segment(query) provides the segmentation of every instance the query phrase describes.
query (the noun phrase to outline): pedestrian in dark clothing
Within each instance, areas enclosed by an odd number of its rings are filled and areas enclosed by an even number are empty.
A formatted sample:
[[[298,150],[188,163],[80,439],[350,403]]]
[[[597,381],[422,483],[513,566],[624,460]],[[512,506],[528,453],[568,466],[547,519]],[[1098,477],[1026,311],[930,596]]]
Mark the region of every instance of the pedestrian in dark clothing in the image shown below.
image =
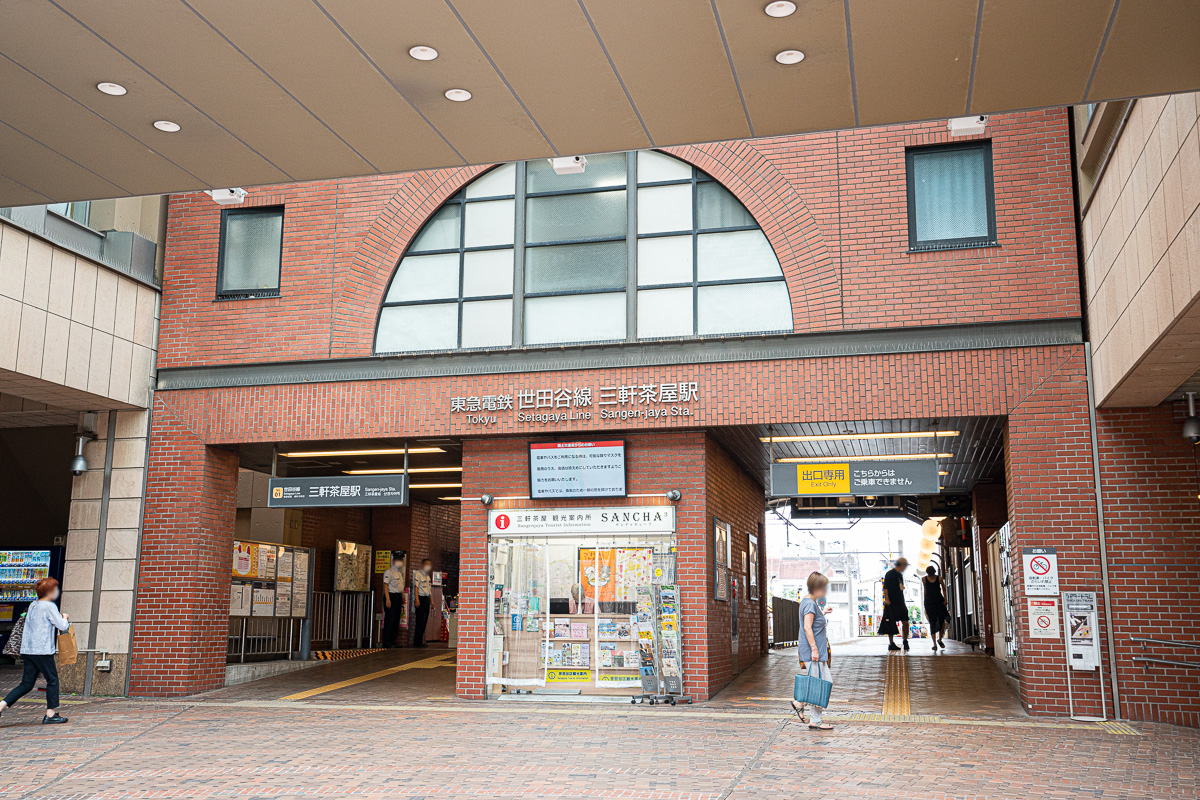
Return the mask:
[[[432,599],[432,562],[427,559],[422,562],[421,568],[414,576],[414,583],[413,588],[416,595],[415,628],[413,646],[419,648],[425,647],[424,636],[430,614]]]
[[[928,620],[933,651],[937,651],[939,646],[945,650],[944,635],[944,630],[949,621],[949,617],[945,599],[942,579],[938,576],[936,568],[932,565],[926,568],[926,575],[922,579],[924,594],[924,607]]]
[[[903,650],[909,650],[909,615],[904,596],[904,581],[903,572],[907,569],[908,561],[902,557],[897,560],[893,569],[888,571],[883,578],[883,593],[884,611],[878,632],[887,634],[889,638],[889,651],[897,651],[901,649],[893,642],[898,627],[902,626],[902,638]]]
[[[68,617],[60,613],[55,601],[59,595],[59,582],[52,578],[44,578],[36,582],[34,588],[38,599],[31,603],[26,613],[20,651],[23,662],[23,675],[21,683],[0,702],[0,714],[33,689],[39,674],[46,679],[46,711],[42,724],[59,724],[67,722],[67,718],[60,716],[57,711],[59,704],[59,680],[55,661],[57,631],[66,632],[70,625]]]
[[[397,551],[393,553],[392,564],[383,574],[384,591],[384,618],[383,635],[381,644],[385,647],[392,648],[399,647],[396,641],[399,630],[400,620],[404,605],[405,557],[401,552]]]

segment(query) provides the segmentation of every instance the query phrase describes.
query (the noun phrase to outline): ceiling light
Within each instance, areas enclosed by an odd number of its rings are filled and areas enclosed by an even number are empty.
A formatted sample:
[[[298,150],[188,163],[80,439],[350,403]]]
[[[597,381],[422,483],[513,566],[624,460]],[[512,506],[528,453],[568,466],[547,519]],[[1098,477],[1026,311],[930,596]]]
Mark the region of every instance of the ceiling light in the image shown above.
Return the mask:
[[[394,455],[406,453],[404,448],[382,448],[376,449],[333,450],[319,451],[296,451],[278,454],[284,457],[297,458],[373,455]],[[415,447],[407,450],[408,454],[440,453],[445,451],[440,447]]]
[[[410,484],[409,489],[423,489],[446,488],[461,488],[463,483],[428,483],[426,484]]]
[[[941,476],[945,476],[949,474],[948,471],[942,470],[941,470],[937,473]]]
[[[789,65],[796,64],[804,60],[805,56],[803,52],[793,49],[782,51],[775,56],[775,60],[780,64]]]
[[[180,129],[180,125],[172,121],[164,120],[154,121],[153,126],[157,129],[164,132],[178,132]]]
[[[781,18],[789,16],[797,10],[795,3],[788,0],[778,0],[780,1],[770,3],[764,8],[766,15],[776,18]]]
[[[960,431],[946,430],[944,431],[898,432],[847,434],[813,435],[760,437],[760,441],[764,443],[775,442],[800,442],[823,441],[856,440],[936,438],[960,436]]]
[[[950,458],[953,454],[945,453],[937,454],[912,454],[890,455],[844,456],[804,457],[788,457],[776,459],[776,463],[833,463],[863,461],[923,460],[930,460],[938,458]]]
[[[459,496],[454,496],[452,497],[439,497],[438,500],[449,501],[461,501],[463,497]]]
[[[372,475],[395,474],[401,474],[405,472],[404,468],[390,468],[386,469],[366,469],[344,470],[344,474],[355,475]],[[409,474],[420,473],[447,472],[462,472],[463,467],[420,467],[416,468],[410,468],[407,470]]]
[[[122,85],[112,82],[101,82],[97,84],[97,89],[103,93],[113,96],[122,96],[127,94],[127,89]]]
[[[472,94],[468,91],[464,89],[455,88],[446,91],[444,96],[448,99],[455,102],[464,102],[472,98]]]
[[[417,60],[424,61],[431,61],[436,59],[439,55],[437,50],[427,46],[420,45],[410,48],[408,52],[411,57]]]

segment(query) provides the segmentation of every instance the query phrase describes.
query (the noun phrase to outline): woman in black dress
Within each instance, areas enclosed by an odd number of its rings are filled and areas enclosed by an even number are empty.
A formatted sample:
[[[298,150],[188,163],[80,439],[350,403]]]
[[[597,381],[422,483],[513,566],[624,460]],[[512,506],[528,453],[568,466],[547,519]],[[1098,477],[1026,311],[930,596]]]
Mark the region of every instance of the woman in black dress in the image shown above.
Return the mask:
[[[939,646],[944,649],[944,630],[949,621],[948,611],[945,600],[942,580],[933,565],[926,568],[926,575],[922,579],[924,595],[924,607],[928,621],[933,650],[937,651]]]

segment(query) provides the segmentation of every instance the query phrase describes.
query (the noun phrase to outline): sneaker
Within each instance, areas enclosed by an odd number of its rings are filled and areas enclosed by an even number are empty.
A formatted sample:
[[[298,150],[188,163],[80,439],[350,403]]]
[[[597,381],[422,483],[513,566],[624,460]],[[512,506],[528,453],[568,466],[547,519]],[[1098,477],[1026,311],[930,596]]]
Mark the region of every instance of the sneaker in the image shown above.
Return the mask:
[[[42,724],[63,724],[68,722],[67,718],[60,716],[57,712],[51,716],[43,716]]]

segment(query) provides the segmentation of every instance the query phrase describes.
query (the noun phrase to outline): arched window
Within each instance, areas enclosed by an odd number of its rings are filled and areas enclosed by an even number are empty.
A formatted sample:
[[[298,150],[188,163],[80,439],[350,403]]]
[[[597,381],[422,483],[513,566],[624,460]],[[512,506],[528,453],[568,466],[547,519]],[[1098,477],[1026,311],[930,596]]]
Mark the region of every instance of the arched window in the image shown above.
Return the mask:
[[[590,156],[584,173],[559,176],[545,159],[504,165],[477,178],[447,202],[426,223],[411,244],[394,273],[379,315],[375,353],[529,346],[792,331],[790,299],[782,270],[769,242],[745,207],[719,183],[683,161],[654,151]]]

